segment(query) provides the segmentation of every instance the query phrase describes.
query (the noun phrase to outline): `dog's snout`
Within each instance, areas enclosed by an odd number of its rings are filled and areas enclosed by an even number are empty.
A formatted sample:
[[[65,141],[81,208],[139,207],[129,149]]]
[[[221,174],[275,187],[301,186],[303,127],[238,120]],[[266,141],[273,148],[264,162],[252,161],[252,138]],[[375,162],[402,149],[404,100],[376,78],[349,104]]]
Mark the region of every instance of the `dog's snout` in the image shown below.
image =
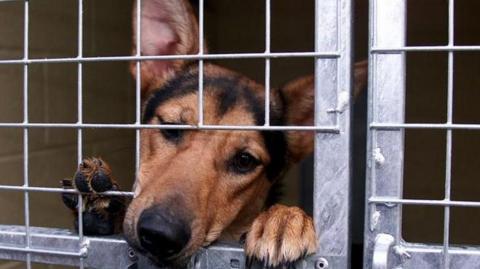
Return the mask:
[[[144,211],[141,215],[138,222],[138,236],[141,247],[158,258],[166,260],[179,253],[189,242],[191,235],[191,231],[189,225],[183,221],[178,217],[172,216],[169,211],[158,207],[153,207]]]

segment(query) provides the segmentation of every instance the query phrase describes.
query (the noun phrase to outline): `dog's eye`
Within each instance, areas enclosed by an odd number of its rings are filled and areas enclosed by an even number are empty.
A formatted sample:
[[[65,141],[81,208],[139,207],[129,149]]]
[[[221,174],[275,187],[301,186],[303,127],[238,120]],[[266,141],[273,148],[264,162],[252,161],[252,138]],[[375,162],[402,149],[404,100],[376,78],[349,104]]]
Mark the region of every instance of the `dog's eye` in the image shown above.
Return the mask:
[[[176,129],[162,129],[161,132],[162,134],[165,138],[166,139],[173,142],[177,142],[181,139],[183,132],[182,130]]]
[[[250,153],[244,151],[238,153],[231,159],[230,164],[230,170],[231,170],[236,173],[240,174],[244,174],[253,171],[257,166],[261,164],[260,160],[259,160],[250,154]]]
[[[169,141],[176,143],[178,143],[181,139],[183,135],[183,130],[179,129],[161,129],[160,131],[164,138]],[[161,124],[168,125],[177,125],[180,123],[176,123],[170,122],[161,121],[160,120]]]

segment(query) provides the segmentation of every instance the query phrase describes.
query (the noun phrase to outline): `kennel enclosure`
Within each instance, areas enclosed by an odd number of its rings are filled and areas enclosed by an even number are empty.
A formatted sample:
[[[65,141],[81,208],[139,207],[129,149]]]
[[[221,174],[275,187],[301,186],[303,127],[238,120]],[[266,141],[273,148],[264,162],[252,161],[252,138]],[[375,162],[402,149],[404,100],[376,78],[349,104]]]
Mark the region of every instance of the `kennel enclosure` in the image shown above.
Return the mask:
[[[318,253],[297,264],[297,268],[359,268],[359,264],[351,264],[352,225],[361,225],[352,221],[352,212],[365,205],[364,255],[362,268],[477,268],[480,263],[480,250],[472,245],[451,243],[451,211],[455,208],[479,208],[480,202],[456,199],[452,194],[452,155],[454,132],[460,130],[479,131],[480,125],[469,122],[456,123],[455,118],[455,66],[456,52],[477,52],[480,47],[475,45],[458,45],[456,41],[456,8],[462,0],[437,0],[429,2],[447,3],[447,45],[410,45],[407,41],[409,0],[370,0],[368,4],[369,24],[368,44],[369,73],[365,204],[352,203],[353,180],[360,180],[351,173],[355,160],[352,155],[352,88],[354,43],[353,32],[361,27],[354,22],[354,0],[314,0],[314,49],[298,51],[279,51],[272,49],[272,29],[277,14],[274,8],[276,1],[260,1],[265,8],[260,16],[263,21],[261,52],[204,53],[205,20],[209,20],[209,13],[204,10],[210,0],[199,0],[200,52],[195,55],[164,55],[154,56],[130,55],[124,51],[110,55],[106,53],[86,53],[88,29],[105,27],[106,22],[91,25],[85,15],[94,8],[86,8],[86,0],[72,1],[64,11],[73,22],[68,37],[75,47],[70,56],[53,54],[43,57],[33,52],[31,42],[36,30],[31,8],[38,0],[0,0],[0,15],[5,5],[16,5],[21,11],[21,31],[22,41],[17,54],[9,52],[10,38],[0,40],[0,68],[21,68],[20,90],[12,102],[17,102],[21,116],[12,120],[2,117],[0,121],[0,130],[15,130],[20,137],[20,157],[21,183],[0,178],[0,193],[17,193],[20,199],[12,200],[16,210],[21,210],[23,223],[0,223],[0,259],[10,261],[22,261],[18,267],[37,268],[43,263],[80,268],[145,268],[151,267],[145,259],[132,251],[121,237],[84,237],[81,224],[78,235],[62,227],[36,227],[32,222],[33,197],[38,194],[57,195],[61,205],[60,192],[74,192],[35,181],[38,174],[33,173],[33,155],[37,154],[36,131],[55,132],[69,132],[75,139],[74,145],[68,151],[76,163],[89,156],[90,130],[130,132],[131,138],[120,141],[135,144],[128,153],[132,160],[131,171],[137,171],[139,162],[139,130],[143,128],[173,128],[166,125],[141,125],[140,80],[132,84],[131,93],[120,98],[132,114],[124,120],[115,121],[105,116],[99,119],[92,118],[92,108],[84,103],[93,98],[105,98],[106,91],[93,92],[87,78],[89,65],[136,62],[137,78],[141,61],[152,60],[190,59],[198,62],[201,71],[205,61],[259,60],[262,78],[268,94],[274,76],[273,61],[285,59],[311,59],[314,64],[315,82],[315,126],[269,126],[269,99],[265,104],[265,126],[214,126],[205,124],[200,109],[198,125],[174,127],[195,130],[298,130],[315,132],[313,213],[318,236]],[[406,115],[408,55],[413,53],[445,53],[447,59],[446,122],[407,122]],[[404,189],[406,153],[405,133],[409,130],[439,130],[445,132],[444,163],[444,179],[433,182],[442,185],[443,197],[431,199],[426,195],[416,198],[406,197]],[[35,67],[44,65],[66,65],[74,73],[70,90],[75,93],[74,99],[66,102],[74,108],[73,121],[38,119],[35,114],[37,108],[32,103],[38,95],[34,87]],[[426,242],[412,243],[405,239],[405,206],[426,206],[439,208],[443,211],[441,244]],[[245,261],[242,248],[236,244],[218,244],[199,251],[189,264],[193,268],[244,268]],[[198,107],[203,108],[203,73],[199,72],[199,92]],[[132,195],[132,192],[110,192],[106,195]],[[55,40],[46,38],[53,51],[57,46]],[[140,46],[141,31],[137,28],[136,45]],[[10,78],[4,79],[5,83],[0,89],[6,92]],[[54,91],[55,85],[45,81],[45,87]],[[119,71],[120,76],[130,76],[125,68]],[[367,5],[367,1],[359,1],[355,6]],[[141,20],[139,14],[134,14],[132,19]],[[128,11],[118,17],[128,16]]]

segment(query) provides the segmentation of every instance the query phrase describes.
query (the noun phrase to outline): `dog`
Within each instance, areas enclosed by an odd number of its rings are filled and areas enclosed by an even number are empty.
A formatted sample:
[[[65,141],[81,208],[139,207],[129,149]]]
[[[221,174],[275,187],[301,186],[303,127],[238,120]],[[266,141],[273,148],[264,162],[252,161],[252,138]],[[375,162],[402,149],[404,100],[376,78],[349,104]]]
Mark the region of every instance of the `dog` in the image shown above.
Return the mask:
[[[260,261],[268,267],[287,266],[317,250],[317,236],[322,231],[316,231],[311,217],[299,208],[275,204],[274,198],[280,179],[290,165],[299,161],[312,152],[314,137],[311,131],[197,130],[174,129],[174,125],[196,125],[198,121],[198,83],[199,71],[197,61],[181,60],[141,61],[141,77],[135,77],[141,81],[142,111],[142,123],[172,125],[171,129],[144,129],[140,131],[141,151],[139,172],[134,186],[132,199],[116,196],[105,196],[102,192],[120,190],[107,163],[99,158],[87,158],[80,165],[72,180],[61,181],[64,188],[74,188],[85,194],[82,205],[78,205],[77,195],[63,193],[63,203],[73,211],[83,210],[83,232],[88,235],[106,235],[122,232],[130,245],[159,265],[182,267],[199,248],[218,240],[243,240],[247,261]],[[204,75],[204,123],[210,125],[264,125],[264,110],[265,90],[263,86],[240,74],[217,65],[205,63],[203,69]],[[198,24],[192,6],[185,0],[143,0],[141,6],[141,55],[174,55],[197,54],[199,50]],[[304,126],[313,125],[314,109],[314,76],[307,76],[295,80],[277,89],[272,89],[270,97],[270,126],[286,125]],[[356,89],[362,88],[366,79],[366,63],[361,63],[355,69]],[[136,76],[136,64],[131,63],[131,73]],[[134,7],[133,28],[135,33],[136,11]],[[137,54],[134,33],[133,55]],[[74,220],[78,229],[78,219]]]

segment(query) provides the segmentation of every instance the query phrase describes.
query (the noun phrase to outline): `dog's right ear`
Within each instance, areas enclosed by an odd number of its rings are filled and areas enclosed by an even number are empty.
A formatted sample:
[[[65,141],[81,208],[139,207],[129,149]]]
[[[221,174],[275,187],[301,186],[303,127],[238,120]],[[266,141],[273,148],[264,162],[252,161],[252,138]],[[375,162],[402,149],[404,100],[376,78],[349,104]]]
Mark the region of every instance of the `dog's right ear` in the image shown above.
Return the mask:
[[[314,91],[314,84],[315,80],[313,76],[306,76],[292,81],[283,86],[280,90],[282,94],[286,107],[285,120],[287,125],[304,126],[314,126],[314,102],[315,98]],[[310,131],[289,131],[287,134],[287,140],[291,162],[298,162],[313,151],[314,145],[314,133]],[[355,63],[354,68],[354,97],[359,96],[364,88],[366,88],[368,79],[368,63],[367,60]],[[322,109],[324,114],[326,109]]]
[[[140,54],[144,56],[196,54],[198,51],[198,24],[192,6],[185,0],[136,0],[141,2],[141,21],[140,30],[141,34],[140,45]],[[173,73],[181,69],[185,64],[186,60],[149,60],[141,62],[141,78],[136,78],[141,80],[142,96],[146,96],[149,91],[160,86],[165,79]],[[136,55],[137,5],[135,1],[133,11],[133,55]],[[133,61],[130,66],[131,73],[136,77],[136,65]]]

